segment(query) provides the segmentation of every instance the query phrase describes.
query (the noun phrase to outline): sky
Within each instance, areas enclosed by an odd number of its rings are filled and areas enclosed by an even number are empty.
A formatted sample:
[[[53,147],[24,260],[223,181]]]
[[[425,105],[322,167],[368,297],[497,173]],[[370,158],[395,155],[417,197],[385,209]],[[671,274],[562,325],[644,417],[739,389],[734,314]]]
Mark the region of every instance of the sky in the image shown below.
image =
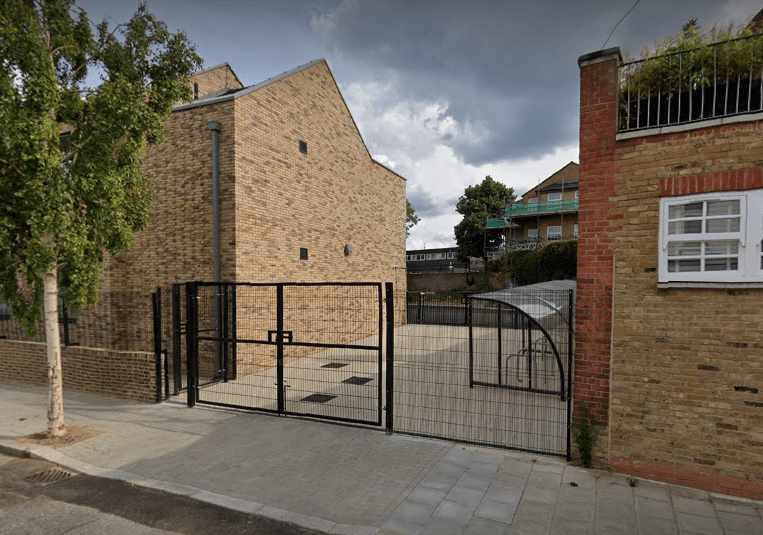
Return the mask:
[[[625,58],[636,58],[695,17],[703,28],[745,25],[763,6],[751,0],[694,0],[690,1],[636,0],[515,1],[451,0],[146,0],[149,9],[173,31],[182,30],[195,45],[207,68],[227,61],[246,87],[319,58],[326,58],[372,157],[407,179],[407,197],[421,220],[410,232],[407,249],[455,246],[453,227],[462,219],[454,207],[467,186],[479,184],[488,174],[520,195],[572,161],[578,163],[579,55],[617,46]],[[95,22],[108,18],[114,24],[128,20],[139,4],[138,0],[81,0],[77,2]]]

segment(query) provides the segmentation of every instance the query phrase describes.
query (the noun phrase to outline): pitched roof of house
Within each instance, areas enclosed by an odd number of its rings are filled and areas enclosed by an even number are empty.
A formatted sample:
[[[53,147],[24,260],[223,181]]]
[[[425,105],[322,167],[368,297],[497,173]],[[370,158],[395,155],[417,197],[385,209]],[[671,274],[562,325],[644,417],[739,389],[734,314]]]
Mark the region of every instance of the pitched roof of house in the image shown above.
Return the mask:
[[[565,190],[572,189],[576,189],[579,185],[579,181],[577,178],[577,172],[573,173],[576,175],[575,179],[566,180],[558,175],[560,175],[572,166],[574,166],[576,172],[580,165],[574,162],[571,162],[566,165],[535,186],[522,195],[522,199],[529,195],[534,196],[538,195],[540,192],[561,191],[561,185],[563,182]]]
[[[226,101],[239,98],[293,75],[308,69],[321,63],[325,64],[341,98],[347,110],[364,147],[369,157],[373,162],[389,171],[404,180],[407,180],[398,173],[375,159],[371,155],[360,131],[350,111],[327,62],[324,58],[321,58],[302,65],[256,84],[240,89],[229,89],[218,96],[213,96],[209,95],[204,98],[187,103],[180,104],[173,107],[173,111],[179,111]],[[201,71],[205,72],[222,66],[226,66],[233,72],[232,68],[226,63]],[[239,78],[233,73],[237,80]]]

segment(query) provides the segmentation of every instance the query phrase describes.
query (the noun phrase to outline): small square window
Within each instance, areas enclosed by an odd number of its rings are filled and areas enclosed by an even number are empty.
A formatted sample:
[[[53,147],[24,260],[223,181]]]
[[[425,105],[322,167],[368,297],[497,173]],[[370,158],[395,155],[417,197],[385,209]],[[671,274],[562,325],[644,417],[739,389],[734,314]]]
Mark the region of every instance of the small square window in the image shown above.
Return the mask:
[[[300,260],[308,260],[308,249],[306,248],[300,248]]]
[[[299,143],[299,151],[303,154],[308,154],[308,150],[307,143],[308,142],[300,140]]]

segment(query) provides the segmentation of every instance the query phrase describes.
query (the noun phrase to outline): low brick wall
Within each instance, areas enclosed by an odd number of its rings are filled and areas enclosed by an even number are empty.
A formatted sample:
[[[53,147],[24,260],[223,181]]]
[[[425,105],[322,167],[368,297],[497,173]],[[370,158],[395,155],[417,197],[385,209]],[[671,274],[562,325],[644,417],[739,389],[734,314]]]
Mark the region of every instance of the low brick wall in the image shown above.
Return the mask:
[[[76,347],[62,347],[63,388],[82,392],[138,401],[153,402],[156,398],[156,369],[155,358],[152,353],[132,351],[116,351],[74,346]],[[7,340],[0,340],[0,380],[5,380],[42,386],[48,384],[46,349],[45,343]]]
[[[409,291],[453,291],[464,288],[467,284],[467,273],[428,273],[424,274],[407,274],[407,286]]]

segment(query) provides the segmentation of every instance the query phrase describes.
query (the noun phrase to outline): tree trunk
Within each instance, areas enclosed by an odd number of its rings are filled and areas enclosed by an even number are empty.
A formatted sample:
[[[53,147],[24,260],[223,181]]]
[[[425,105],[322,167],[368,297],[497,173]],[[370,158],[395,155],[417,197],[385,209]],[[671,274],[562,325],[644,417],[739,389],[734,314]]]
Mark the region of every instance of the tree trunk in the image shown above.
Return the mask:
[[[44,313],[47,350],[49,389],[48,420],[48,432],[50,436],[62,436],[66,433],[64,417],[61,354],[58,318],[58,303],[57,270],[54,266],[44,277]]]

